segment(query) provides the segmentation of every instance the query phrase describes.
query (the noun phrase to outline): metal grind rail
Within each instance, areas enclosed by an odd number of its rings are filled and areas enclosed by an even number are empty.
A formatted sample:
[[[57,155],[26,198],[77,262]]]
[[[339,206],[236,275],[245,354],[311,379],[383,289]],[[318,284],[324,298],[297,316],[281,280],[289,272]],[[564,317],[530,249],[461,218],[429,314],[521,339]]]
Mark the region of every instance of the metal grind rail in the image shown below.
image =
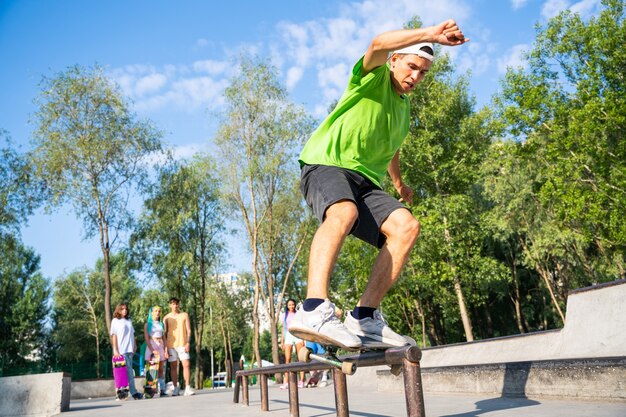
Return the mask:
[[[340,361],[352,363],[358,368],[371,366],[388,365],[392,367],[392,372],[396,373],[403,369],[403,374],[407,413],[407,417],[425,417],[423,393],[420,368],[421,350],[415,346],[406,346],[377,351],[371,351],[354,354],[339,356]],[[259,376],[261,399],[261,411],[269,411],[268,376],[278,373],[288,373],[290,417],[299,417],[299,403],[297,383],[298,372],[331,369],[330,365],[315,361],[307,362],[301,362],[237,371],[235,382],[233,403],[239,403],[240,391],[242,395],[242,402],[244,406],[249,406],[249,376]],[[339,369],[334,369],[333,376],[336,409],[338,417],[349,417],[349,412],[346,375]]]

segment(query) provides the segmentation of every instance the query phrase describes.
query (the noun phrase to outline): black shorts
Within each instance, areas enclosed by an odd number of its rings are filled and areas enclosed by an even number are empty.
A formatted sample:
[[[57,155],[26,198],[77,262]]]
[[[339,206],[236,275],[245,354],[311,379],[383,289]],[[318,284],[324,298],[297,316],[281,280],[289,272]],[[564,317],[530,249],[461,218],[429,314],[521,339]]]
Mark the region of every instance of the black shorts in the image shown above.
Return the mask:
[[[334,166],[316,165],[304,165],[302,168],[300,189],[307,203],[313,210],[315,216],[323,223],[326,210],[332,205],[343,200],[349,200],[356,204],[358,211],[358,219],[350,233],[356,237],[379,248],[384,245],[386,238],[380,231],[381,225],[394,210],[407,208],[358,172]]]

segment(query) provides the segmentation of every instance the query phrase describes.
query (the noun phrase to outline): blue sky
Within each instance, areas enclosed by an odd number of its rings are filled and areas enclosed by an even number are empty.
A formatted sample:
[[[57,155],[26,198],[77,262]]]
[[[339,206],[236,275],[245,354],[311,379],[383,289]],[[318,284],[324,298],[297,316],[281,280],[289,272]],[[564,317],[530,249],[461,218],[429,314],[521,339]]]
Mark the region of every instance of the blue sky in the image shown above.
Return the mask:
[[[232,75],[232,60],[243,51],[269,57],[277,68],[294,102],[302,104],[315,117],[324,116],[327,106],[342,93],[351,66],[364,52],[370,40],[380,32],[399,28],[414,15],[419,15],[426,26],[451,18],[455,19],[471,42],[461,47],[442,49],[450,54],[459,72],[472,71],[471,90],[477,100],[477,107],[487,105],[507,67],[522,65],[522,53],[530,48],[535,36],[534,26],[568,8],[587,17],[598,13],[600,0],[491,0],[411,0],[321,1],[287,0],[223,2],[191,0],[177,2],[160,0],[102,1],[0,0],[0,129],[7,130],[16,144],[27,151],[33,127],[28,120],[36,110],[33,102],[43,76],[51,76],[75,64],[91,66],[97,63],[118,83],[139,117],[150,119],[165,132],[164,140],[180,159],[200,150],[211,152],[216,126],[213,115],[223,106],[222,93]],[[22,231],[22,240],[40,254],[42,273],[51,279],[84,265],[92,267],[100,253],[97,239],[83,240],[82,225],[68,207],[51,214],[36,213]],[[234,239],[231,245],[232,270],[249,270],[249,261],[244,244]]]

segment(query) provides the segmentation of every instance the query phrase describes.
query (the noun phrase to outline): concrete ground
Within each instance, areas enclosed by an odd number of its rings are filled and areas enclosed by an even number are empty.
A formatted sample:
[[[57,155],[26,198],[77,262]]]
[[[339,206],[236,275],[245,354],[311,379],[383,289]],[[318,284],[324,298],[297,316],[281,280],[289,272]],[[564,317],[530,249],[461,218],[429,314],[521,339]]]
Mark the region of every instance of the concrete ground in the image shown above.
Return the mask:
[[[247,417],[252,416],[289,417],[288,392],[270,384],[269,389],[269,412],[262,412],[260,405],[260,392],[257,386],[250,388],[250,403],[249,407],[233,403],[233,389],[202,390],[190,397],[177,397],[159,398],[118,402],[112,397],[87,400],[72,400],[69,412],[62,413],[61,417],[96,416],[125,417],[147,416],[206,417],[210,416],[227,417]],[[548,417],[626,417],[626,402],[597,402],[547,399],[507,398],[481,396],[451,395],[426,395],[425,400],[426,412],[427,417],[515,417],[519,416]],[[350,415],[358,417],[400,417],[406,415],[404,393],[383,393],[370,390],[348,389]],[[299,389],[300,417],[320,417],[336,415],[333,386],[322,388]]]

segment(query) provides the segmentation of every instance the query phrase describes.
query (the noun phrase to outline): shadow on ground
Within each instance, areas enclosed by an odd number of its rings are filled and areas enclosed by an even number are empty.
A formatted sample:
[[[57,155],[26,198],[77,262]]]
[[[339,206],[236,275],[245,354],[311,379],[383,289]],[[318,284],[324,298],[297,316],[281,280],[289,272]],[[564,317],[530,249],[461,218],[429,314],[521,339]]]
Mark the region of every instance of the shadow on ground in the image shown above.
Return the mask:
[[[337,415],[337,411],[335,407],[329,407],[311,404],[304,403],[300,403],[300,409],[304,408],[317,409],[323,411],[328,411],[328,413],[318,414],[311,417],[335,416]],[[392,416],[371,413],[367,413],[355,411],[351,409],[350,414],[351,416],[372,417],[394,417]],[[289,405],[289,401],[277,400],[273,400],[272,403],[277,403]]]
[[[451,414],[441,417],[476,417],[489,412],[535,406],[541,404],[540,402],[526,398],[514,398],[498,397],[496,398],[482,400],[475,403],[476,409],[471,411],[459,414]]]

